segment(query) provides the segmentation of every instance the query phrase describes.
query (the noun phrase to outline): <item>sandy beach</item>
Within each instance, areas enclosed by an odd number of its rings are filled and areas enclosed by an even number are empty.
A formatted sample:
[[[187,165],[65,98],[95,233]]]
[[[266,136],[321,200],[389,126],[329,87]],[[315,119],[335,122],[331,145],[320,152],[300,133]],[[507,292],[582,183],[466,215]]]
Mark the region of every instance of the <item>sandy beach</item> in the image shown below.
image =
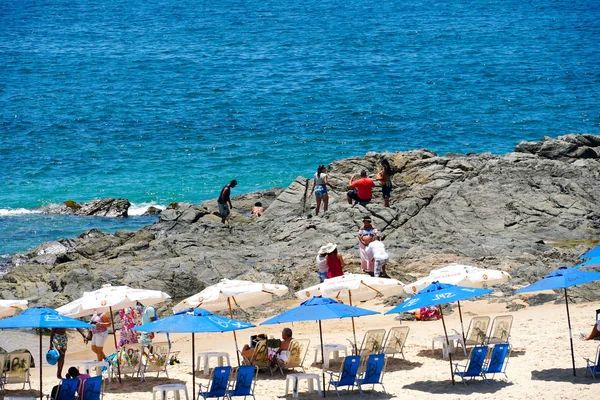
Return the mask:
[[[402,323],[411,328],[404,352],[407,360],[399,358],[389,359],[384,380],[387,395],[377,386],[375,392],[365,392],[364,398],[383,399],[403,398],[424,399],[438,398],[451,399],[484,399],[494,397],[509,399],[528,399],[544,393],[544,399],[571,399],[594,398],[592,376],[585,377],[585,357],[594,357],[599,342],[583,342],[578,337],[580,332],[588,332],[594,319],[595,304],[591,303],[570,306],[573,330],[577,376],[573,378],[565,307],[564,303],[529,307],[513,313],[514,319],[511,335],[512,354],[507,368],[508,382],[500,374],[489,385],[480,380],[464,385],[459,380],[452,386],[448,359],[443,359],[439,345],[432,357],[431,338],[444,332],[441,321],[411,321]],[[124,378],[121,384],[115,380],[105,385],[105,400],[122,399],[138,400],[150,398],[153,386],[168,383],[186,383],[191,397],[191,335],[171,335],[174,350],[180,351],[181,364],[169,366],[169,379],[162,374],[159,379],[153,373],[146,377],[146,383],[130,377]],[[255,393],[258,399],[291,398],[291,394],[285,397],[285,378],[277,373],[272,377],[268,371],[259,373]],[[216,334],[196,334],[196,351],[228,351],[235,365],[235,349],[232,333]],[[312,341],[305,362],[308,372],[320,373],[320,365],[313,364],[314,346],[319,344],[318,327],[316,321],[291,324],[295,338],[307,338]],[[462,302],[466,325],[472,316],[483,315],[495,316],[507,314],[503,303],[492,303],[483,300]],[[324,342],[350,344],[347,340],[352,337],[350,320],[323,321]],[[381,327],[388,329],[399,324],[392,316],[379,315],[356,319],[357,335],[359,342],[366,330]],[[77,365],[78,361],[93,359],[91,350],[85,348],[79,336],[72,336],[65,366]],[[247,341],[250,335],[265,332],[278,337],[283,326],[260,326],[239,333],[240,346]],[[44,393],[49,393],[55,383],[55,368],[44,363]],[[461,329],[456,310],[447,317],[448,329]],[[364,307],[384,312],[389,309],[376,300],[360,304]],[[36,394],[39,383],[39,369],[32,369],[32,385]],[[25,394],[18,385],[8,385],[6,395]],[[307,393],[306,382],[300,385],[300,398],[316,398],[315,394]],[[465,363],[466,358],[459,348],[453,356],[454,360]],[[108,355],[114,347],[110,336],[105,349]],[[360,398],[357,392],[342,395],[347,398]],[[332,362],[331,368],[337,369],[339,365]],[[157,340],[164,340],[164,335],[157,335]],[[205,378],[197,378],[197,382],[206,382]],[[37,354],[37,348],[31,348],[33,352]],[[336,397],[332,391],[327,395]]]

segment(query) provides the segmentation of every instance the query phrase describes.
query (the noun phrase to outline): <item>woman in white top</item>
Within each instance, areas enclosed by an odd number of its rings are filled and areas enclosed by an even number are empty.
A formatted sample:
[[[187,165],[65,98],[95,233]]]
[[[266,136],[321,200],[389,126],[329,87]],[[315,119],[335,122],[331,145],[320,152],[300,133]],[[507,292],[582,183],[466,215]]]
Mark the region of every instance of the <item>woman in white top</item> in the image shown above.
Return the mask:
[[[321,204],[323,201],[323,211],[326,212],[328,208],[328,201],[327,186],[331,186],[328,182],[326,171],[326,167],[324,165],[320,165],[317,170],[314,176],[313,185],[310,194],[311,196],[314,192],[316,199],[316,206],[315,215],[318,216]]]

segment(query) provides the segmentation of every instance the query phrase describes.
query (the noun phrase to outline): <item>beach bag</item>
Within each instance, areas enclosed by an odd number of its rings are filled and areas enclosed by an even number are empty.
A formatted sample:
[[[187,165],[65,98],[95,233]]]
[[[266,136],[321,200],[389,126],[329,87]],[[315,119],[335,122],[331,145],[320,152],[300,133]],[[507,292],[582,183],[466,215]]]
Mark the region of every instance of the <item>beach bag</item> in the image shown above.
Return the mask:
[[[415,312],[415,318],[418,320],[425,320],[423,321],[434,319],[434,318],[439,320],[440,319],[440,315],[439,311],[436,306],[433,306],[429,307],[423,307],[419,309],[419,310]]]

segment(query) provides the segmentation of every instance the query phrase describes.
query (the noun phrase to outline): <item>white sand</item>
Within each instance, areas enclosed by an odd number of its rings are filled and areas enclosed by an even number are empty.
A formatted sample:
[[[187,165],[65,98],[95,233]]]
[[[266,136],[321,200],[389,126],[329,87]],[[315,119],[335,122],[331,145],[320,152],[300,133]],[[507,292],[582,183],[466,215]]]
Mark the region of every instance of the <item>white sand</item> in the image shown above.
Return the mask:
[[[510,340],[513,350],[507,369],[508,382],[501,375],[489,385],[480,380],[464,385],[459,380],[452,386],[448,360],[443,359],[439,349],[431,356],[431,338],[444,332],[441,321],[404,322],[411,329],[404,352],[407,360],[390,359],[384,381],[388,393],[384,394],[378,386],[375,392],[365,393],[364,398],[382,399],[399,398],[424,399],[485,399],[489,398],[526,399],[541,396],[545,399],[596,399],[598,383],[590,377],[585,378],[585,357],[594,357],[599,342],[585,342],[578,339],[579,332],[589,333],[598,304],[589,303],[571,306],[571,319],[573,328],[577,376],[573,377],[565,306],[561,303],[528,308],[512,313],[514,320]],[[191,395],[191,335],[170,335],[175,349],[181,351],[179,365],[169,366],[169,379],[162,374],[158,379],[154,373],[142,384],[139,379],[125,378],[121,384],[115,381],[105,386],[105,400],[120,399],[138,400],[151,398],[152,387],[160,384],[185,382]],[[228,351],[235,366],[235,353],[232,333],[196,335],[196,351]],[[285,379],[277,373],[273,377],[267,372],[260,372],[255,393],[258,399],[271,399],[284,398]],[[311,346],[305,362],[308,372],[320,373],[320,369],[312,364],[314,352],[313,347],[319,343],[318,326],[316,322],[290,324],[296,338],[310,338]],[[322,322],[325,343],[348,343],[346,339],[351,338],[351,320],[343,319]],[[502,303],[474,302],[466,301],[462,303],[466,329],[471,316],[488,315],[492,317],[507,313]],[[366,330],[381,327],[388,329],[399,324],[392,316],[361,317],[355,321],[359,342]],[[85,348],[79,335],[71,337],[65,369],[81,360],[93,360],[91,350]],[[240,345],[248,341],[250,335],[265,332],[279,337],[283,325],[271,325],[238,332]],[[48,393],[57,382],[55,368],[44,363],[44,393]],[[458,311],[447,316],[447,327],[459,329]],[[389,308],[372,301],[360,305],[383,312]],[[7,385],[7,395],[24,394],[19,385]],[[39,369],[32,369],[32,384],[37,394]],[[300,386],[300,398],[316,398],[306,392],[306,383]],[[456,360],[464,363],[466,358],[461,352],[454,355]],[[114,349],[110,336],[106,348],[107,355]],[[346,398],[361,398],[355,393],[342,394]],[[157,340],[164,340],[164,335],[157,335]],[[327,397],[338,397],[331,391]],[[198,377],[197,382],[207,382]],[[31,350],[37,354],[37,348]]]

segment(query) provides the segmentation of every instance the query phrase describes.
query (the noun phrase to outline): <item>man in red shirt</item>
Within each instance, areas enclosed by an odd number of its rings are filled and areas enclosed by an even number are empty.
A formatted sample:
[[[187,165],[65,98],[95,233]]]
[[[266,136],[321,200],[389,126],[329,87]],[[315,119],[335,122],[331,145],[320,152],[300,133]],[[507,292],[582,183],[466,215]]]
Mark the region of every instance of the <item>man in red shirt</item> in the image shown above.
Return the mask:
[[[347,191],[347,200],[350,205],[354,200],[360,203],[367,203],[371,201],[372,197],[372,190],[375,185],[374,181],[367,177],[367,171],[362,169],[361,174],[361,179],[354,181],[355,177],[354,175],[350,178],[348,186],[353,190]]]

